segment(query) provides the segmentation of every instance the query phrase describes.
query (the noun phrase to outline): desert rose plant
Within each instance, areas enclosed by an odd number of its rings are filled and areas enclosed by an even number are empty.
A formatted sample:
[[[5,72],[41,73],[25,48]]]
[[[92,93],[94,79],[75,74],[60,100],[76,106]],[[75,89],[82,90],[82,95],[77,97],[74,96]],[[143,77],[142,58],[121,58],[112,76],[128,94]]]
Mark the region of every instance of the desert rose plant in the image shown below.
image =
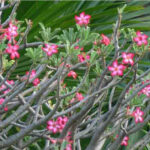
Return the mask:
[[[92,32],[89,26],[92,16],[83,12],[75,15],[74,21],[76,28],[70,28],[62,31],[57,29],[52,32],[50,28],[46,28],[40,23],[41,30],[36,42],[29,43],[27,38],[32,28],[32,22],[26,19],[27,27],[23,26],[22,22],[15,19],[19,1],[15,1],[9,2],[5,1],[1,1],[0,14],[2,15],[5,9],[12,7],[12,11],[8,17],[0,26],[0,149],[15,149],[13,150],[33,149],[32,146],[37,147],[34,149],[49,150],[79,150],[83,149],[90,150],[115,150],[121,147],[127,147],[131,150],[139,148],[143,149],[150,141],[148,127],[150,119],[149,111],[150,107],[150,69],[144,70],[140,67],[139,62],[149,50],[150,44],[150,40],[148,36],[141,31],[136,31],[133,29],[127,28],[121,29],[121,23],[122,14],[124,7],[118,10],[118,18],[113,27],[113,34],[108,36],[103,33],[96,33]],[[25,51],[25,56],[33,62],[30,68],[23,76],[17,75],[13,81],[10,76],[15,70],[18,64],[18,60],[23,56],[20,51]],[[137,138],[136,143],[129,142],[136,133],[143,130],[143,136]],[[88,141],[86,146],[83,144],[86,139]],[[75,84],[70,84],[75,80]],[[91,72],[94,76],[90,76]]]

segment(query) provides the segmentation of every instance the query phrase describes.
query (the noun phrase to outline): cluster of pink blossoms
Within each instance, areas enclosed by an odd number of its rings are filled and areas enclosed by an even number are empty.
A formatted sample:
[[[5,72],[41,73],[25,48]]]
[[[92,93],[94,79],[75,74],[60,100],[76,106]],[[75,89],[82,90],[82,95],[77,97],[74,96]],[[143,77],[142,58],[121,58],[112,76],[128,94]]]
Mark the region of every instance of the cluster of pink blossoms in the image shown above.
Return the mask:
[[[60,133],[61,133],[66,124],[68,120],[68,117],[64,116],[66,117],[58,117],[56,121],[50,120],[47,122],[47,129],[53,133],[53,134]],[[69,131],[67,135],[65,138],[65,139],[68,143],[66,146],[65,150],[72,150],[72,146],[71,143],[72,145],[71,134]],[[57,140],[50,138],[50,141],[53,143],[59,142]]]
[[[0,88],[0,90],[3,94],[7,94],[10,90],[10,88],[6,88],[8,87],[4,84],[2,84]],[[11,85],[14,85],[14,81],[12,80],[7,80],[7,83]],[[0,98],[0,105],[2,105],[5,100],[4,98]],[[4,111],[8,111],[8,107],[6,105],[4,108]]]
[[[123,72],[126,68],[126,66],[122,65],[125,64],[125,65],[130,64],[132,66],[134,65],[134,61],[133,60],[134,55],[133,53],[129,53],[123,52],[122,55],[122,59],[123,57],[122,63],[124,63],[119,65],[118,66],[118,62],[116,59],[113,63],[112,66],[108,66],[108,70],[111,71],[111,75],[114,76],[118,76],[116,75],[121,76],[123,75]],[[138,46],[141,46],[142,44],[147,45],[148,43],[147,39],[148,37],[147,35],[143,34],[142,35],[140,31],[137,31],[136,33],[137,37],[133,38],[133,41],[137,43]],[[145,89],[142,91],[147,90],[147,88]]]
[[[42,51],[43,49],[44,53],[45,51],[48,56],[52,56],[53,54],[58,53],[58,46],[54,44],[48,45],[50,44],[45,44],[45,47],[42,47]]]
[[[136,110],[134,111],[130,114],[129,110],[129,106],[127,109],[127,114],[133,117],[134,117],[135,121],[136,124],[140,122],[141,124],[144,120],[143,118],[144,112],[139,108],[141,107],[136,107]],[[121,143],[121,145],[127,146],[128,144],[129,137],[127,136],[125,136]]]
[[[89,24],[91,16],[89,15],[85,15],[85,12],[80,13],[80,16],[75,16],[75,20],[78,25],[83,26],[83,25],[87,26]]]
[[[136,124],[138,123],[142,123],[144,121],[143,117],[144,113],[140,108],[141,107],[136,107],[135,112],[134,110],[131,114],[130,112],[130,108],[128,105],[127,110],[127,115],[131,116],[132,118],[133,116]],[[125,136],[121,143],[121,145],[127,146],[128,144],[129,137],[127,136]]]
[[[60,133],[61,133],[66,124],[68,120],[69,119],[65,116],[66,117],[58,117],[56,121],[50,120],[47,122],[47,129],[53,133],[53,134]],[[67,136],[62,140],[56,140],[52,138],[50,138],[50,140],[52,143],[63,142],[61,141],[66,140],[68,144],[66,146],[65,150],[72,150],[72,143],[73,141],[71,139],[71,132],[68,132]]]
[[[68,144],[66,146],[65,150],[72,150],[72,144],[73,142],[71,138],[71,132],[68,132],[67,136],[65,137],[65,141],[66,140]]]
[[[111,71],[111,76],[122,76],[123,74],[123,72],[126,68],[126,66],[124,66],[129,64],[133,66],[134,65],[134,61],[133,60],[134,54],[133,53],[129,53],[123,52],[122,55],[123,60],[122,61],[123,64],[121,64],[119,65],[117,60],[115,60],[112,64],[112,66],[108,66],[108,70]]]
[[[30,79],[31,79],[35,77],[36,75],[36,70],[32,70],[30,74],[29,80]],[[34,86],[36,86],[40,83],[40,79],[39,78],[35,78],[33,82],[32,82]],[[29,72],[27,70],[26,75],[29,75]],[[27,77],[24,78],[27,79]]]
[[[58,133],[62,132],[62,131],[66,124],[68,120],[68,118],[66,117],[58,117],[56,121],[50,120],[47,122],[47,129],[53,133],[56,134],[54,133]]]
[[[8,88],[7,87],[4,83],[0,88],[0,92],[1,90],[3,94],[6,94],[11,90]],[[14,85],[14,81],[12,80],[7,80],[7,83],[11,85]]]
[[[138,46],[140,46],[144,44],[145,45],[149,44],[148,43],[147,38],[149,37],[147,35],[143,34],[142,35],[140,31],[137,31],[136,34],[137,36],[133,38],[133,41],[136,42]]]
[[[89,60],[90,58],[90,56],[88,54],[87,56],[85,52],[81,52],[83,53],[77,55],[78,57],[79,62],[84,62],[85,60]],[[78,50],[83,51],[84,49],[82,46],[81,49],[78,45],[73,48],[76,50]],[[81,39],[77,39],[76,42],[79,42],[80,40]]]
[[[18,28],[18,27],[12,24],[12,22],[10,22],[9,25],[9,27],[5,29],[4,28],[4,33],[2,36],[1,34],[2,40],[5,36],[7,40],[8,38],[8,41],[12,42],[14,45],[13,45],[9,43],[8,43],[7,47],[5,51],[5,53],[8,53],[9,54],[11,59],[19,58],[20,56],[18,52],[19,46],[20,45],[16,45],[16,43],[15,39],[18,35],[18,30],[17,32]]]
[[[87,26],[90,22],[90,20],[91,16],[89,15],[85,15],[85,12],[80,13],[80,16],[75,16],[75,20],[78,25],[83,26]],[[79,62],[84,62],[85,60],[89,60],[90,58],[90,56],[85,54],[86,53],[81,53],[83,54],[79,54],[78,57]],[[73,71],[72,71],[68,73],[69,78],[71,76],[75,79],[76,79],[76,75],[77,76],[75,72]],[[78,50],[79,48],[82,52],[84,48],[83,47],[81,48],[78,46],[76,46],[73,48]],[[79,40],[78,38],[77,43]]]

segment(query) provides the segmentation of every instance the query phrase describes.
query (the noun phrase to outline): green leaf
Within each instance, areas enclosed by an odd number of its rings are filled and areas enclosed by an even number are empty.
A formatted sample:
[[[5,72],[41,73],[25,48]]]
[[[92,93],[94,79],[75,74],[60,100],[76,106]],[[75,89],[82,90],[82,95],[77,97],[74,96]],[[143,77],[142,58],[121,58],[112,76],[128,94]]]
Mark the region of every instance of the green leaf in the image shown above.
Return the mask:
[[[49,28],[45,28],[45,26],[41,23],[39,23],[40,26],[42,30],[40,31],[39,32],[41,36],[42,40],[45,40],[43,41],[48,42],[58,37],[56,34],[60,31],[60,28],[55,29],[52,33],[52,31],[50,27]],[[41,39],[37,37],[35,37],[38,39]]]
[[[3,42],[1,43],[0,44],[0,51],[4,50],[5,48],[6,50],[7,45]]]
[[[96,51],[92,51],[91,54],[90,60],[90,64],[94,63],[95,59],[96,61],[96,56],[98,55]]]
[[[13,65],[15,61],[14,60],[10,60],[10,62],[7,58],[3,57],[2,60],[3,58],[3,68],[4,70],[8,69]]]
[[[69,28],[68,30],[63,30],[63,34],[62,34],[56,38],[59,40],[63,43],[68,43],[69,41],[70,44],[74,44],[76,42],[77,38],[77,32],[75,32],[73,28]]]
[[[66,148],[67,142],[68,141],[63,141],[63,144],[62,142],[60,150],[64,150]]]
[[[136,106],[144,106],[142,104],[145,97],[147,97],[143,94],[139,95],[141,96],[137,96],[131,100],[131,105]]]
[[[100,75],[102,71],[101,67],[100,66],[99,62],[96,62],[96,68],[94,70],[98,76],[99,75]]]
[[[145,134],[141,131],[139,131],[129,136],[130,141],[129,139],[128,143],[128,147],[127,145],[126,150],[130,150],[130,149],[132,146],[133,145],[138,141],[140,140],[138,139],[141,139],[144,135]]]
[[[26,51],[28,52],[24,55],[32,59],[33,63],[37,63],[38,62],[42,59],[43,55],[43,53],[41,49],[41,47],[37,48],[33,48],[35,49],[31,48],[27,48]]]
[[[59,150],[59,147],[58,146],[54,146],[54,148],[55,150]]]

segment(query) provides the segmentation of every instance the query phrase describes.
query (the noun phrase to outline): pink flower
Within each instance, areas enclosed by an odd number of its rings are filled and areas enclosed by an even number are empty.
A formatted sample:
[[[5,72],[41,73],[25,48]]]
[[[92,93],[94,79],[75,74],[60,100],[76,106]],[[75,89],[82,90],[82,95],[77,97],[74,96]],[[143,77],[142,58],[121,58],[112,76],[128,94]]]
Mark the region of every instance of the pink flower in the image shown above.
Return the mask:
[[[2,103],[3,103],[5,99],[1,98],[0,99],[0,105],[2,105]]]
[[[48,130],[54,132],[52,133],[57,133],[59,129],[59,125],[55,122],[51,120],[47,122],[47,128]]]
[[[50,138],[49,139],[52,143],[53,144],[57,143],[57,140]]]
[[[150,85],[148,86],[146,86],[143,90],[142,88],[142,93],[149,97],[150,97]]]
[[[71,132],[68,132],[66,138],[65,136],[65,140],[69,143],[66,145],[66,149],[64,150],[72,150],[72,145],[71,145],[73,142],[71,138]]]
[[[73,143],[72,139],[71,138],[71,132],[68,132],[66,137],[65,138],[67,142],[68,140],[68,143]]]
[[[12,46],[9,42],[8,45],[8,46],[5,51],[6,53],[10,54],[10,58],[13,59],[21,57],[20,56],[18,52],[19,46],[20,45],[16,45]]]
[[[31,79],[35,77],[36,75],[36,70],[32,70],[30,74],[29,80],[30,79]],[[35,78],[37,79],[33,79],[35,80],[32,82],[34,86],[36,86],[40,83],[40,79],[39,78]],[[29,75],[29,71],[28,72],[27,70],[26,75]],[[26,79],[27,79],[27,77],[23,78]]]
[[[138,95],[144,94],[148,97],[150,97],[150,85],[147,85],[147,86],[143,88],[139,93],[138,91]],[[149,82],[149,80],[145,81],[148,82]],[[143,85],[145,82],[142,82]]]
[[[66,64],[66,67],[69,68],[72,66],[70,64]]]
[[[73,103],[75,100],[75,98],[72,98],[70,101],[70,103]]]
[[[133,59],[134,55],[135,54],[131,53],[122,52],[122,59],[123,57],[122,63],[125,64],[131,64],[133,66],[134,63]]]
[[[95,45],[97,45],[97,41],[96,40],[92,43]]]
[[[78,56],[78,60],[81,62],[85,62],[83,61],[88,60],[90,59],[90,56],[85,54],[84,52],[83,54],[79,54]]]
[[[103,34],[101,34],[102,38],[101,43],[107,46],[108,45],[110,44],[110,39],[106,36]]]
[[[76,72],[72,71],[70,71],[67,76],[69,77],[73,77],[75,80],[77,76]]]
[[[69,117],[58,117],[57,119],[57,123],[62,126],[65,126],[66,122],[67,124],[68,118]]]
[[[36,86],[40,83],[40,79],[38,78],[37,78],[32,82],[34,86]]]
[[[66,117],[58,117],[56,121],[59,126],[59,132],[63,132],[62,131],[66,124],[68,120],[68,118]]]
[[[84,99],[84,96],[80,93],[77,92],[76,95],[77,100],[81,101],[82,100]]]
[[[2,86],[1,84],[0,91],[6,88],[6,85],[4,83]]]
[[[137,109],[132,113],[132,115],[134,118],[135,119],[135,123],[142,122],[145,120],[141,117],[145,114],[143,113],[145,112],[141,111],[140,107],[135,108]]]
[[[5,100],[6,99],[0,98],[0,105],[2,105]],[[4,111],[8,111],[8,107],[4,107]]]
[[[75,51],[76,50],[79,50],[79,48],[82,52],[84,49],[82,46],[81,48],[78,46],[74,46]]]
[[[9,41],[11,41],[11,39],[17,37],[18,35],[18,31],[17,33],[18,27],[14,25],[10,22],[9,25],[9,27],[7,28],[5,33],[4,34]]]
[[[132,91],[133,85],[131,85],[127,91],[126,93],[128,94],[130,91],[131,89]]]
[[[1,93],[6,94],[11,90],[8,88],[7,87],[4,83],[0,88],[0,91],[6,89],[6,90]],[[12,80],[7,80],[7,83],[11,85],[15,84],[14,83],[14,81]]]
[[[4,110],[5,112],[8,111],[8,107],[5,107]]]
[[[81,47],[78,46],[74,46],[74,49],[77,50]]]
[[[54,133],[60,132],[58,133],[62,132],[62,131],[66,124],[68,120],[68,118],[66,117],[58,117],[56,121],[50,120],[47,122],[47,128],[48,130],[53,132]]]
[[[29,80],[30,79],[31,79],[35,77],[36,75],[36,70],[32,70],[30,74]],[[28,72],[27,70],[26,75],[29,75],[29,71]]]
[[[7,80],[7,83],[11,85],[15,84],[14,83],[14,81],[12,80]]]
[[[85,49],[82,47],[79,49],[82,51]]]
[[[49,44],[45,44],[45,47],[42,47],[42,51],[43,49],[44,53],[45,51],[48,56],[52,56],[53,54],[58,53],[58,46],[54,44],[50,45]]]
[[[148,97],[150,97],[150,85],[147,86],[140,91],[141,94],[144,94]]]
[[[116,75],[121,76],[123,75],[123,72],[126,68],[127,67],[121,64],[122,65],[118,65],[118,61],[116,60],[115,60],[112,65],[113,66],[108,66],[108,70],[111,71],[111,76],[118,76]]]
[[[129,137],[127,136],[125,136],[122,141],[121,144],[122,145],[127,146],[128,144]]]
[[[73,65],[68,64],[66,64],[65,67],[69,68]],[[63,62],[59,65],[62,66],[64,65],[64,62]]]
[[[72,150],[72,145],[71,144],[67,144],[65,150]]]
[[[141,34],[141,32],[139,31],[136,32],[137,37],[135,37],[134,36],[133,41],[136,42],[138,46],[141,46],[142,44],[147,45],[148,43],[147,38],[149,37],[145,34]]]
[[[85,25],[85,26],[89,24],[91,16],[89,15],[85,15],[85,12],[83,12],[79,14],[81,15],[79,16],[75,16],[75,19],[76,23],[80,25],[80,26]]]

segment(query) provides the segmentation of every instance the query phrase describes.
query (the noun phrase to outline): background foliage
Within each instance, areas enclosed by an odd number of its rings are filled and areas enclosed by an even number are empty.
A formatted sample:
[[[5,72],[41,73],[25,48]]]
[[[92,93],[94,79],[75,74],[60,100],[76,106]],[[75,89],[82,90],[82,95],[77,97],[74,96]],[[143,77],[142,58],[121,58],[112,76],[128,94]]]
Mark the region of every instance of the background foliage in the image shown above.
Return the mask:
[[[33,20],[33,26],[31,30],[28,38],[28,42],[34,41],[34,36],[38,34],[40,29],[39,22],[41,22],[47,27],[51,27],[53,32],[56,28],[61,28],[60,32],[61,34],[62,30],[70,27],[75,27],[75,23],[74,16],[79,13],[84,11],[92,16],[90,26],[92,29],[98,33],[111,34],[112,32],[112,27],[113,23],[115,23],[117,15],[117,8],[127,4],[127,6],[124,12],[123,16],[122,27],[131,27],[137,30],[141,30],[146,32],[146,34],[150,35],[150,27],[149,29],[150,20],[149,22],[150,16],[149,9],[150,9],[148,1],[142,1],[132,0],[134,1],[126,0],[115,0],[109,1],[111,0],[88,1],[84,0],[80,1],[64,1],[55,0],[51,1],[22,1],[18,9],[17,18],[19,20],[24,20],[25,18]],[[31,64],[30,60],[26,57],[21,57],[18,64],[17,70],[11,75],[13,79],[18,73],[21,75],[25,73],[29,68]],[[141,62],[141,66],[146,67],[150,64],[147,60]],[[6,11],[3,19],[5,19],[9,13],[9,11]],[[24,55],[25,50],[20,53]]]

